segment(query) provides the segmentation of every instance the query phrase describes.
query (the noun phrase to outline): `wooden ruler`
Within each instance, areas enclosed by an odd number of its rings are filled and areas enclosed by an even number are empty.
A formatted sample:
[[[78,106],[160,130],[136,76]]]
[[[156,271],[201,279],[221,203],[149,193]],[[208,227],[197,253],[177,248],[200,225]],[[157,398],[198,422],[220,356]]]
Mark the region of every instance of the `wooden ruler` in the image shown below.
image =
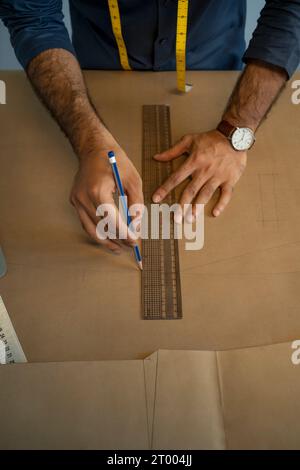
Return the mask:
[[[178,240],[174,238],[174,222],[172,217],[170,221],[170,238],[164,240],[161,236],[161,223],[159,227],[159,239],[148,238],[142,240],[143,267],[142,276],[142,306],[143,318],[152,320],[159,319],[182,319],[182,307],[178,247]],[[169,107],[164,105],[144,105],[143,110],[143,157],[142,172],[144,191],[145,205],[148,211],[148,233],[151,234],[151,212],[152,196],[155,190],[172,173],[172,162],[159,163],[153,160],[154,155],[167,149],[171,146],[170,117]],[[175,194],[173,190],[163,202],[172,205],[175,201]]]
[[[2,299],[0,296],[0,364],[4,364],[21,363],[27,362],[26,357],[16,334]]]

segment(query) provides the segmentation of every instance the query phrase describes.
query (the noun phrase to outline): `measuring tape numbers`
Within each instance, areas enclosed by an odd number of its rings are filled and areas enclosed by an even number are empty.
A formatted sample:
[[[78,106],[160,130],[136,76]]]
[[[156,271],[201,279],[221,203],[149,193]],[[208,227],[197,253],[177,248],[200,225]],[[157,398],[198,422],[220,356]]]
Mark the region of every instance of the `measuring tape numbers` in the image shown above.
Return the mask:
[[[193,85],[186,83],[186,48],[187,32],[188,10],[188,0],[178,0],[177,22],[176,41],[176,59],[177,81],[177,87],[179,91],[184,92],[189,92]]]
[[[188,12],[188,4],[189,0],[178,0],[177,20],[176,37],[176,59],[177,81],[177,87],[180,92],[188,92],[192,87],[192,85],[186,83],[186,50],[187,34]],[[108,0],[109,9],[113,32],[117,45],[119,53],[121,65],[124,70],[132,70],[129,63],[126,46],[123,37],[118,2],[118,0]]]
[[[120,15],[119,11],[118,0],[108,0],[109,9],[114,36],[117,44],[120,58],[121,65],[124,70],[131,70],[129,63],[127,51],[125,43],[123,38],[121,24]]]

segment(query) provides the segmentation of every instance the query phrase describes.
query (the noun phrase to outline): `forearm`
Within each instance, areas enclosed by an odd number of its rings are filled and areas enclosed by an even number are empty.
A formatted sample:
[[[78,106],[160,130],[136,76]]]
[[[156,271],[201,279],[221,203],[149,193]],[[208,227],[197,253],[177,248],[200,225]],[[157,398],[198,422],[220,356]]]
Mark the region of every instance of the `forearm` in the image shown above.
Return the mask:
[[[93,153],[97,149],[101,148],[103,141],[110,134],[97,114],[89,98],[80,67],[75,57],[69,52],[63,49],[50,49],[43,52],[33,59],[27,68],[27,74],[37,94],[56,120],[63,131],[69,139],[72,146],[75,152],[79,158],[83,158]]]
[[[247,65],[240,78],[231,96],[223,117],[227,121],[231,124],[237,126],[248,127],[253,130],[257,129],[269,111],[279,95],[285,84],[287,79],[287,74],[283,69],[263,63],[259,61],[252,61]]]

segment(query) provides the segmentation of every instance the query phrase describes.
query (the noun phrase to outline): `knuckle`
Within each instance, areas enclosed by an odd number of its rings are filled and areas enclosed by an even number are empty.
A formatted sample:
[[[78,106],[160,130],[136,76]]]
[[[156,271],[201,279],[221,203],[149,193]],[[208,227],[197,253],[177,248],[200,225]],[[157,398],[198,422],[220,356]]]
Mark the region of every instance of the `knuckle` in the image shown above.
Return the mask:
[[[95,185],[94,185],[89,188],[89,194],[90,196],[95,198],[98,197],[99,193],[99,187]]]
[[[105,202],[107,198],[108,194],[110,194],[110,192],[107,188],[103,187],[99,187],[98,190],[93,193],[93,198],[97,200],[97,202]]]
[[[190,134],[186,134],[181,137],[177,143],[177,145],[180,145],[182,154],[186,153],[187,154],[191,153],[190,152],[191,143],[192,141],[191,136]]]
[[[197,151],[193,153],[192,160],[198,167],[200,165],[203,166],[205,162],[205,157],[203,153],[201,152],[197,152]]]
[[[127,185],[127,189],[133,192],[137,193],[142,191],[143,186],[142,181],[140,177],[128,181]]]
[[[226,184],[226,186],[225,184],[223,188],[222,188],[224,193],[227,194],[231,195],[234,190],[234,186],[230,184]]]
[[[202,194],[205,198],[209,198],[213,193],[215,190],[215,189],[212,184],[207,184],[202,190],[201,192]]]
[[[195,164],[194,160],[190,155],[187,160],[186,160],[182,166],[182,169],[183,173],[191,173],[195,168]]]
[[[175,174],[172,174],[169,180],[169,184],[167,183],[166,187],[167,186],[168,188],[170,184],[171,185],[174,186],[172,185],[177,185],[179,182],[180,177],[178,173],[173,173]]]
[[[186,144],[188,144],[191,138],[191,135],[190,134],[186,134],[182,136],[181,141]]]
[[[197,193],[199,189],[196,184],[190,184],[186,191],[188,195],[194,197]]]
[[[73,195],[73,199],[75,203],[82,203],[84,201],[85,197],[85,193],[83,191],[79,190],[77,190]]]

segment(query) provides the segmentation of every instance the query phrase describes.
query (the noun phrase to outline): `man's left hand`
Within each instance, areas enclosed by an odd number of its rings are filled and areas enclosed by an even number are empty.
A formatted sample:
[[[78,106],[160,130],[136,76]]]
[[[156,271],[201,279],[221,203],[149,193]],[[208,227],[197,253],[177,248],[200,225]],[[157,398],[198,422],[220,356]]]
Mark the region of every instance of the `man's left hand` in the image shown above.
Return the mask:
[[[192,222],[197,215],[196,204],[206,204],[210,200],[217,189],[220,188],[220,195],[218,201],[214,207],[212,212],[214,216],[220,215],[228,204],[232,196],[233,189],[245,169],[247,161],[247,153],[234,150],[227,138],[217,130],[213,130],[205,133],[184,135],[173,147],[166,151],[154,156],[156,160],[163,162],[169,161],[179,157],[187,152],[188,156],[184,163],[175,171],[168,178],[153,194],[153,202],[158,203],[162,201],[168,194],[173,189],[190,176],[191,180],[187,185],[182,194],[180,200],[183,212],[185,204],[192,204],[192,212],[185,213],[188,222]]]

